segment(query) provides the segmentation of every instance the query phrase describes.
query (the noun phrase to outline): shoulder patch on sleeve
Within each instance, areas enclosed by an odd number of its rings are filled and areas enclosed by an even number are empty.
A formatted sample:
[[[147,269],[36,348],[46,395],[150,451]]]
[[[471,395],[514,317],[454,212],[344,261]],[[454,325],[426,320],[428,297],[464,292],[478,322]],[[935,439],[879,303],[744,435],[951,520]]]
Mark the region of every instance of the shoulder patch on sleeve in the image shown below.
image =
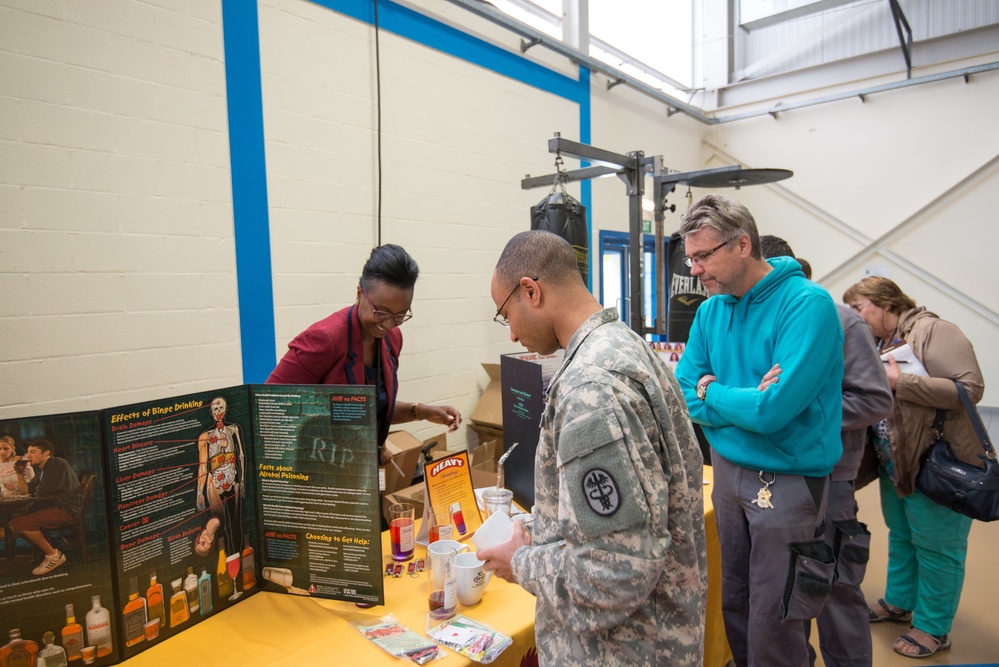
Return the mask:
[[[583,492],[590,507],[593,511],[602,516],[609,517],[616,513],[622,504],[616,481],[611,473],[601,468],[594,468],[587,471],[583,476],[582,480]]]
[[[558,435],[560,475],[560,521],[565,535],[582,543],[604,535],[634,527],[648,520],[648,509],[629,449],[630,434],[626,433],[612,407],[592,411],[568,424]]]

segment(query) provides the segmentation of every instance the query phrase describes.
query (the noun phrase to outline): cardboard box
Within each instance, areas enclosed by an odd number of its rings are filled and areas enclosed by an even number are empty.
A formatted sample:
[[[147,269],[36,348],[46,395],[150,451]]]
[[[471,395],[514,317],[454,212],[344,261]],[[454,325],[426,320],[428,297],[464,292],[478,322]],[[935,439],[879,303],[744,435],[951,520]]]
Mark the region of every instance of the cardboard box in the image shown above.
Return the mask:
[[[470,464],[473,469],[492,473],[496,473],[498,460],[503,451],[503,436],[501,430],[497,430],[499,434],[484,435],[480,434],[480,438],[478,446],[471,452],[470,459]]]
[[[490,427],[497,429],[503,429],[503,413],[501,375],[501,365],[493,363],[483,363],[482,366],[489,376],[490,380],[468,419],[472,428],[478,432],[478,427]]]
[[[540,435],[540,421],[545,408],[546,392],[554,374],[562,364],[564,355],[561,350],[552,355],[540,355],[533,353],[506,354],[501,357],[503,451],[509,451],[516,442],[518,447],[510,455],[504,465],[505,487],[513,491],[515,501],[522,507],[532,507],[534,503],[534,465],[537,446]]]
[[[424,485],[421,481],[421,483],[404,488],[391,493],[384,494],[382,498],[382,508],[386,523],[390,523],[389,509],[392,505],[403,502],[412,503],[415,507],[415,516],[418,518],[422,517],[424,509]]]
[[[425,444],[408,432],[402,430],[390,432],[386,440],[385,449],[392,455],[392,461],[381,467],[385,476],[385,484],[384,493],[388,494],[411,485],[416,470],[420,460],[421,448]]]

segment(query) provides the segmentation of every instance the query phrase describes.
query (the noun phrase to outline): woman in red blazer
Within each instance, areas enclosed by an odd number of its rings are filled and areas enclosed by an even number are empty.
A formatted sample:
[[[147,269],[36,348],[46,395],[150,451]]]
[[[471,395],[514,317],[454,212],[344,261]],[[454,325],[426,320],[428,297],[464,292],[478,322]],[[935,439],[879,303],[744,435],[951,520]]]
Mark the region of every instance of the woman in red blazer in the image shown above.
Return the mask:
[[[391,425],[419,420],[426,420],[456,429],[461,421],[461,414],[453,407],[397,401],[399,356],[403,341],[400,325],[412,317],[411,305],[419,269],[412,257],[399,245],[386,244],[373,249],[363,268],[354,304],[312,325],[289,343],[287,352],[267,379],[268,384],[368,384],[376,387],[378,445],[384,456],[383,446]]]

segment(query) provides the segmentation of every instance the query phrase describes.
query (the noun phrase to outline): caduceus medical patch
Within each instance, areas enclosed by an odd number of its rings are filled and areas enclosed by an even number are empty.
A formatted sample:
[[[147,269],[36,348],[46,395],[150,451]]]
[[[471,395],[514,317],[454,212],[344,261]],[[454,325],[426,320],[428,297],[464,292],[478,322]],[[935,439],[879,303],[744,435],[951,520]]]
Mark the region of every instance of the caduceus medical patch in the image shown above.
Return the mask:
[[[582,478],[582,489],[590,508],[600,516],[610,516],[617,512],[621,505],[621,499],[616,482],[610,473],[603,469],[595,468],[588,471]]]

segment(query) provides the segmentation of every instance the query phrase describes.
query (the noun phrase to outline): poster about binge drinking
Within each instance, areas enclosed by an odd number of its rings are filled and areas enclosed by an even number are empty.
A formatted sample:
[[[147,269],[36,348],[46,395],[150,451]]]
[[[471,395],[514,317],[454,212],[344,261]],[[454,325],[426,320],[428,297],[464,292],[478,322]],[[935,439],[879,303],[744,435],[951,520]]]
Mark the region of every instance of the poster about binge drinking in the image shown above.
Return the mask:
[[[103,460],[99,412],[78,413],[0,420],[0,526],[3,530],[3,549],[0,561],[0,658],[36,653],[40,658],[50,646],[49,654],[63,652],[69,660],[86,659],[97,666],[118,663],[119,629],[113,619],[114,602]]]
[[[259,494],[260,556],[264,589],[363,603],[384,604],[381,556],[380,515],[374,388],[361,386],[305,386],[255,385],[250,388],[257,431],[255,458]]]
[[[120,639],[123,658],[128,658],[214,614],[257,590],[255,559],[255,486],[252,479],[252,427],[247,386],[242,386],[108,409],[102,412],[109,463],[112,546],[118,578]]]

